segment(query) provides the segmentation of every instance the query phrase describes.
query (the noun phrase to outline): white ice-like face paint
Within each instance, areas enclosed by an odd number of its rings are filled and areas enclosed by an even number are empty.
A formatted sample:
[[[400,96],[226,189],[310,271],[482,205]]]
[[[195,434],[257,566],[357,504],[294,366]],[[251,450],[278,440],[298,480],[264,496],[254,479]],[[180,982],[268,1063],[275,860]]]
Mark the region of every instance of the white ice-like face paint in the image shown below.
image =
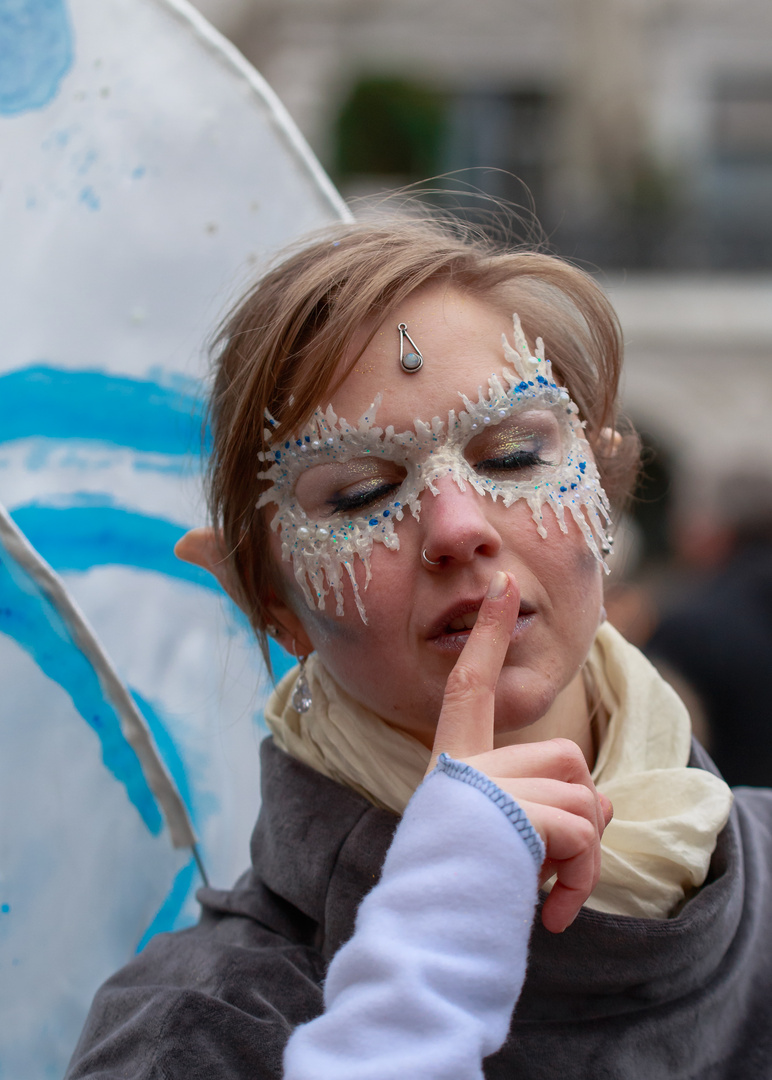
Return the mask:
[[[349,577],[360,618],[366,623],[364,604],[353,570],[357,556],[365,566],[365,589],[371,578],[370,557],[375,542],[397,551],[400,541],[395,527],[407,509],[418,519],[424,489],[437,496],[436,480],[449,474],[463,492],[468,484],[479,494],[502,500],[506,508],[518,500],[526,500],[540,536],[547,537],[543,507],[550,506],[561,530],[567,532],[566,509],[570,512],[592,553],[606,569],[603,554],[609,548],[610,508],[576,408],[567,391],[556,384],[540,337],[536,342],[536,355],[532,355],[517,315],[514,319],[514,350],[503,334],[504,356],[510,367],[489,377],[487,391],[479,388],[477,402],[459,393],[464,409],[450,411],[446,422],[435,416],[429,423],[416,418],[413,430],[400,432],[375,426],[380,396],[354,426],[331,410],[317,410],[306,427],[291,439],[272,443],[259,459],[271,464],[258,478],[271,481],[256,506],[276,505],[271,527],[280,533],[282,559],[290,563],[309,607],[323,609],[330,589],[336,599],[336,614],[343,615],[343,572]],[[265,432],[267,442],[272,434],[270,426]]]

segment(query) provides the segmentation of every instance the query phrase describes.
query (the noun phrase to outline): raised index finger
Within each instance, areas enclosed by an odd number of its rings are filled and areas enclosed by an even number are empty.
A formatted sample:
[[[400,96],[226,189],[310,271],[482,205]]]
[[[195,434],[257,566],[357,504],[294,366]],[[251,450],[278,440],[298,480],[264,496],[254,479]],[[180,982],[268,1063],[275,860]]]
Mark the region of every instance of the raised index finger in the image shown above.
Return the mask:
[[[468,640],[448,678],[433,748],[430,768],[433,768],[440,753],[444,752],[457,759],[463,759],[493,749],[494,698],[496,687],[518,615],[520,598],[519,588],[513,576],[498,570],[491,578],[488,591]]]

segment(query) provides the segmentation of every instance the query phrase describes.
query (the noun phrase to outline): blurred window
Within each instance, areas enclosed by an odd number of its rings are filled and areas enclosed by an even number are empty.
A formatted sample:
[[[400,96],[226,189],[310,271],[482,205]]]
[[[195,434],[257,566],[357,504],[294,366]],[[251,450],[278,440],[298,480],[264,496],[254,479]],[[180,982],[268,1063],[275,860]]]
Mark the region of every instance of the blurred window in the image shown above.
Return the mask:
[[[726,78],[717,83],[713,95],[711,156],[703,173],[701,182],[705,235],[709,243],[706,260],[713,265],[736,268],[767,267],[772,265],[772,76]]]
[[[440,176],[437,186],[455,193],[447,203],[463,214],[474,213],[475,199],[464,194],[470,186],[495,198],[526,206],[532,202],[543,215],[553,133],[554,99],[541,87],[493,89],[439,89],[396,78],[366,77],[356,82],[340,111],[336,128],[335,175],[344,193],[355,194],[375,189],[380,181],[386,187]],[[444,175],[459,171],[457,181]]]
[[[449,103],[448,134],[445,166],[448,170],[471,168],[487,169],[474,182],[490,195],[517,203],[527,202],[532,197],[538,212],[544,213],[544,199],[551,147],[553,143],[553,102],[549,94],[539,86],[506,91],[472,90],[455,94]]]
[[[715,97],[714,118],[714,141],[716,158],[719,162],[727,164],[762,163],[772,164],[772,77],[719,84]]]
[[[335,173],[339,181],[368,176],[379,176],[396,179],[400,182],[422,179],[441,171],[445,134],[446,104],[445,95],[433,89],[401,79],[369,77],[358,80],[340,111],[336,128]]]

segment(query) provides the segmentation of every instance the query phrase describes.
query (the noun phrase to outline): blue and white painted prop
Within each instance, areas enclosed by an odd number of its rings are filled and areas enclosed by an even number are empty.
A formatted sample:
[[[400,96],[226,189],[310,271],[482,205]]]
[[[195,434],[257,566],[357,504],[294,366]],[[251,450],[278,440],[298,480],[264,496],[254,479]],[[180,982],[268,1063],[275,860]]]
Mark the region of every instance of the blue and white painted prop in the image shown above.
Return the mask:
[[[172,545],[188,526],[204,521],[199,479],[204,339],[271,251],[310,229],[348,216],[344,206],[272,92],[244,60],[181,0],[0,0],[0,485],[0,633],[0,1077],[61,1077],[95,987],[154,933],[192,921],[199,874],[189,848],[195,830],[210,879],[227,885],[248,862],[247,838],[258,806],[257,743],[266,678],[246,630],[203,573],[174,559]]]

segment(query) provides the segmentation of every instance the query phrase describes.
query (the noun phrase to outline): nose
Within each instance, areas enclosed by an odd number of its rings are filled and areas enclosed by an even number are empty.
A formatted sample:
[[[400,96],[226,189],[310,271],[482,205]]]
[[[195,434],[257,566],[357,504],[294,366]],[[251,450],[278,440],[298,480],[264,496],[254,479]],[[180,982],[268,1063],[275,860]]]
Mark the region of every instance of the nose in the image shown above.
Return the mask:
[[[477,556],[494,556],[501,550],[502,538],[492,521],[490,512],[494,505],[492,499],[477,493],[468,483],[463,492],[449,475],[436,480],[437,495],[426,489],[421,498],[422,564],[427,570],[435,572],[453,565],[469,563]]]

